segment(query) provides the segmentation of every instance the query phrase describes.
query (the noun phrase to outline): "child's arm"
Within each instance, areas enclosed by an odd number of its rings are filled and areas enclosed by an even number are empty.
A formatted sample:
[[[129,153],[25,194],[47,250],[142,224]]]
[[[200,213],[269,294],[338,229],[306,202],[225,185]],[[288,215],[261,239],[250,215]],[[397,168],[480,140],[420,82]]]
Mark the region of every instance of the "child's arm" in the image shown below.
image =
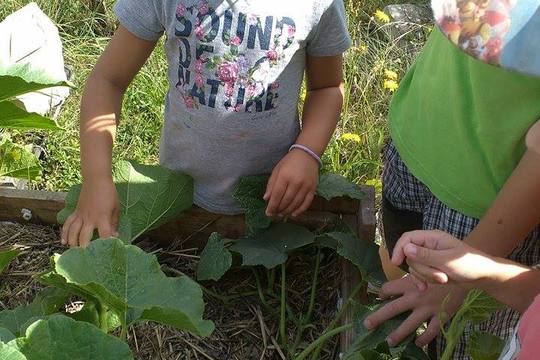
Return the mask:
[[[493,256],[505,257],[509,255],[540,221],[540,153],[529,149],[525,154],[517,167],[500,192],[492,206],[477,226],[464,241],[470,245]]]
[[[501,191],[490,209],[471,234],[465,239],[465,243],[492,256],[505,257],[515,248],[540,221],[540,153],[531,147],[535,138],[538,142],[538,123],[530,131],[528,140],[529,148],[519,164]],[[417,345],[422,346],[426,345],[434,339],[440,331],[440,324],[437,316],[445,299],[451,294],[451,301],[446,304],[445,310],[449,315],[453,315],[460,305],[466,294],[465,290],[454,285],[430,285],[426,291],[420,292],[413,279],[414,275],[384,284],[382,289],[383,295],[398,296],[397,298],[368,317],[366,324],[368,328],[374,328],[388,320],[406,311],[412,311],[411,315],[389,336],[389,343],[398,344],[409,335],[417,330],[424,322],[428,321],[428,328],[417,340]],[[413,261],[409,261],[412,268],[419,267]]]
[[[302,131],[295,143],[305,146],[314,152],[319,156],[322,156],[335,130],[341,112],[344,95],[343,86],[342,55],[329,57],[307,57],[307,80],[308,90],[303,112]],[[272,172],[264,198],[268,201],[267,214],[271,216],[279,215],[284,216],[292,215],[294,217],[298,216],[309,208],[314,197],[318,181],[319,165],[315,158],[300,149],[294,149],[281,160]]]
[[[93,70],[87,81],[82,100],[80,120],[81,154],[83,184],[77,208],[67,220],[62,229],[62,244],[86,246],[90,241],[96,228],[100,237],[108,237],[114,235],[116,231],[119,207],[116,190],[112,180],[112,149],[121,110],[122,98],[127,88],[154,49],[156,43],[139,39],[124,28],[120,26]]]
[[[414,263],[413,272],[417,278],[427,282],[444,284],[450,281],[465,289],[479,288],[487,292],[501,302],[521,312],[525,311],[540,292],[540,271],[532,269],[523,265],[501,258],[490,256],[441,231],[413,231],[402,236],[396,245],[397,253],[405,256],[393,257],[393,263],[398,265],[406,260]],[[424,286],[422,290],[428,289]]]

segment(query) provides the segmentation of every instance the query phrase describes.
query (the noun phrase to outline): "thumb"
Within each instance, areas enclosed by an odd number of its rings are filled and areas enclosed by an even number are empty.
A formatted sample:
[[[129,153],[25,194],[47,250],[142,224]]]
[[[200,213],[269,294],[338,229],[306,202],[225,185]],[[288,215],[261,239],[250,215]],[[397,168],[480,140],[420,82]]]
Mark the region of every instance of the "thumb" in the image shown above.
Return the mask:
[[[404,246],[404,253],[407,258],[415,262],[419,263],[423,265],[434,267],[438,267],[442,265],[443,261],[442,256],[439,250],[430,249],[425,247],[420,246],[410,243]]]

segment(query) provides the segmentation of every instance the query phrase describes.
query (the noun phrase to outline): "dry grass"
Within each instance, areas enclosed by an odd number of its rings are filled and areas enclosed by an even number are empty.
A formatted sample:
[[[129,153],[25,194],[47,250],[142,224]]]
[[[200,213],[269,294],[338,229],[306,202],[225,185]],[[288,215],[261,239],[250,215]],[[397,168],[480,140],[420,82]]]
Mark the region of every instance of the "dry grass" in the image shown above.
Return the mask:
[[[278,318],[266,309],[257,295],[241,296],[224,303],[214,297],[205,295],[207,304],[205,317],[215,322],[217,330],[207,339],[201,339],[169,327],[151,323],[140,324],[132,327],[129,332],[129,344],[136,358],[143,360],[203,359],[228,360],[243,360],[282,359],[277,339]],[[41,287],[32,277],[49,268],[49,259],[55,253],[65,251],[58,244],[58,233],[54,228],[40,226],[0,223],[0,248],[17,247],[24,251],[0,276],[0,310],[9,309],[30,302]],[[340,276],[337,257],[328,252],[321,263],[321,277],[313,321],[314,326],[305,333],[306,343],[315,340],[334,317],[339,297]],[[288,265],[288,302],[294,314],[306,313],[312,275],[313,259],[310,254],[305,253],[292,258]],[[138,245],[156,255],[169,277],[181,273],[193,275],[197,260],[197,249],[158,248],[153,240],[147,239]],[[252,272],[241,269],[232,270],[220,283],[204,283],[213,293],[230,295],[257,292],[256,282]],[[338,358],[339,342],[335,339],[328,343],[321,358],[328,360]],[[295,323],[289,315],[288,334],[292,343],[296,332]],[[279,309],[278,300],[269,296],[267,300],[272,308]],[[81,305],[75,302],[67,305],[70,309]],[[279,295],[279,288],[276,284],[274,291]]]

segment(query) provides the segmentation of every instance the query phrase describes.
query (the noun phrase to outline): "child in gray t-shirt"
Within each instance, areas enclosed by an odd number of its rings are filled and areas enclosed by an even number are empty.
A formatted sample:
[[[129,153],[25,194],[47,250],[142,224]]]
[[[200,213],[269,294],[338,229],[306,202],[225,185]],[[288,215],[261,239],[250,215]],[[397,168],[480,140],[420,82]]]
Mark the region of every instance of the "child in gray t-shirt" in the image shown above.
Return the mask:
[[[112,236],[115,232],[119,205],[111,174],[112,145],[120,112],[123,94],[155,47],[159,38],[165,33],[165,51],[168,62],[169,90],[165,100],[165,121],[161,140],[160,161],[162,165],[191,175],[195,182],[195,204],[213,212],[233,215],[242,211],[231,195],[235,185],[241,176],[272,173],[264,199],[268,202],[267,215],[297,216],[306,210],[312,202],[318,180],[320,159],[336,127],[343,101],[342,53],[352,44],[347,29],[343,0],[119,0],[114,8],[121,25],[89,77],[81,105],[81,145],[83,186],[77,210],[65,223],[62,235],[63,244],[87,245],[96,227],[101,237]],[[297,105],[305,71],[308,90],[300,127]]]

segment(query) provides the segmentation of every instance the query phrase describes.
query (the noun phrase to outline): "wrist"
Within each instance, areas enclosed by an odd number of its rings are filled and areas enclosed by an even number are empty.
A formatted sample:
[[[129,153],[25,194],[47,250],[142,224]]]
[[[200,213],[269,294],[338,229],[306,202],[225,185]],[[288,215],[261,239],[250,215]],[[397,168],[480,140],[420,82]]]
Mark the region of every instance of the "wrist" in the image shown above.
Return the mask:
[[[92,185],[97,184],[101,184],[105,182],[107,183],[111,183],[115,181],[113,181],[112,172],[93,172],[85,173],[83,172],[82,176],[83,180],[83,184]]]
[[[525,266],[500,258],[489,256],[483,271],[484,275],[476,281],[476,287],[481,289],[489,293],[492,293],[500,289],[501,285],[514,278],[522,274],[531,270],[531,269]]]
[[[322,168],[323,165],[321,157],[314,151],[309,147],[298,143],[294,144],[290,147],[289,152],[293,152],[294,151],[303,153],[314,161],[320,167],[318,168]]]

